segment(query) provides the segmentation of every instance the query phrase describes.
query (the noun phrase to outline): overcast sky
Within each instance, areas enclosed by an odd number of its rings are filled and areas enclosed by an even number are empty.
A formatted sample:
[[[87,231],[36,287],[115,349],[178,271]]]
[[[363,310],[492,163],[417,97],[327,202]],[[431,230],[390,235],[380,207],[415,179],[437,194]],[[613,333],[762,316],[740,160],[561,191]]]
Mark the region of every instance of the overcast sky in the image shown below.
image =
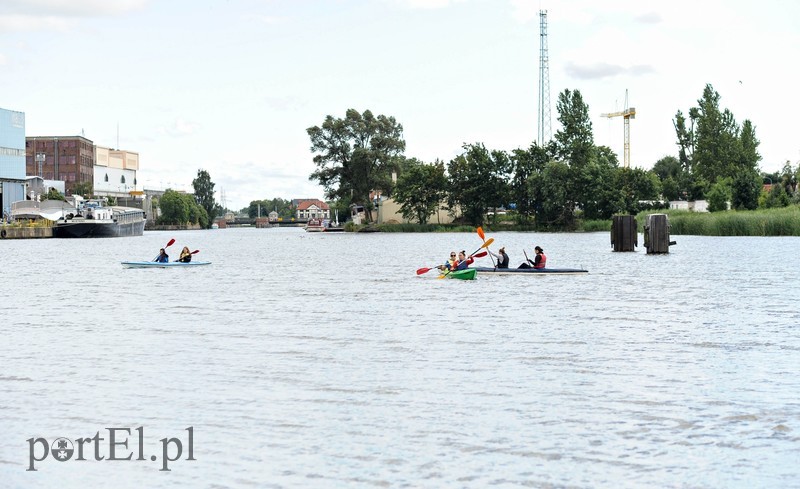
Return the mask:
[[[800,162],[798,63],[800,48],[800,2],[718,0],[657,2],[617,0],[526,1],[515,0],[1,0],[0,5],[0,107],[25,112],[27,136],[84,135],[99,145],[126,149],[140,153],[140,181],[147,188],[189,189],[198,169],[207,169],[229,208],[240,209],[256,198],[324,197],[322,189],[307,178],[314,168],[306,128],[321,124],[327,114],[342,118],[348,108],[395,117],[403,125],[408,155],[425,161],[448,160],[460,153],[462,144],[480,142],[493,149],[527,148],[536,138],[539,49],[539,9],[547,9],[553,130],[559,129],[555,101],[563,89],[579,90],[590,109],[596,144],[609,145],[623,160],[623,119],[603,119],[599,114],[624,109],[625,90],[638,115],[631,122],[631,166],[648,169],[663,156],[676,154],[673,115],[695,106],[708,82],[721,94],[721,107],[730,109],[738,121],[753,120],[759,140],[763,171],[778,171],[786,161]]]

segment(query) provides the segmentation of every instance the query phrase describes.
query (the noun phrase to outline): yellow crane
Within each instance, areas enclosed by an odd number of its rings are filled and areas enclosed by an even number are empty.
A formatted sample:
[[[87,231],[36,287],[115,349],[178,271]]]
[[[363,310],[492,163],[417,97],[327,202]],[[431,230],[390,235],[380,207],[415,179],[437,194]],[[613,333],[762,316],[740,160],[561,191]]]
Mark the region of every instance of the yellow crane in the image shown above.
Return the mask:
[[[628,98],[627,91],[626,89],[625,104],[625,109],[621,111],[601,114],[601,117],[613,118],[612,117],[622,116],[624,120],[624,168],[630,168],[630,127],[629,123],[630,119],[635,118],[636,112],[635,108],[632,107],[628,108]]]

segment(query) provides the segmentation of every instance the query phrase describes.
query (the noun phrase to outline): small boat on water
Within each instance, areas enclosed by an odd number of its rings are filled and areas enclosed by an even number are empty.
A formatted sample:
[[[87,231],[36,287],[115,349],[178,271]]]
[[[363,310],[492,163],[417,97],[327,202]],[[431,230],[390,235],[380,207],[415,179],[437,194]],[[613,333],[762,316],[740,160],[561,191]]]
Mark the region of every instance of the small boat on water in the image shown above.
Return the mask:
[[[441,274],[438,278],[447,278],[465,280],[474,280],[476,277],[478,269],[474,268],[466,268],[468,269],[459,270]]]
[[[68,213],[54,222],[54,237],[61,238],[113,237],[142,236],[145,224],[145,214],[143,209],[118,206],[107,206],[105,200],[93,199],[84,201],[76,196],[76,211]]]
[[[313,218],[308,220],[306,225],[304,229],[308,232],[321,232],[325,231],[325,227],[322,220]]]
[[[165,262],[143,261],[124,261],[120,263],[126,268],[188,268],[208,265],[212,262],[199,261],[185,262]]]
[[[475,270],[481,274],[514,275],[534,275],[557,274],[587,274],[589,270],[573,268],[542,268],[538,269],[530,268],[506,268],[476,267],[471,270]]]

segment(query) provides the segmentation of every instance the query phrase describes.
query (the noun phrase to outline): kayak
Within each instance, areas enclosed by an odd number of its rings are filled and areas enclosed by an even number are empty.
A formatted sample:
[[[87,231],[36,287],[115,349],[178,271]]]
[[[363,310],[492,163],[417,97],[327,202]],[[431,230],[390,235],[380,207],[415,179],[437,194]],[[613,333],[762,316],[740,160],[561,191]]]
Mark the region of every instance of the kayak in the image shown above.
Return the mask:
[[[448,278],[464,280],[474,280],[477,274],[478,269],[474,268],[469,268],[467,269],[454,271],[440,275],[439,278]]]
[[[588,273],[588,270],[571,268],[542,268],[538,269],[532,268],[509,268],[505,269],[486,267],[475,267],[474,269],[482,274],[513,275],[529,275],[552,274],[583,274]]]
[[[194,261],[186,263],[182,262],[170,262],[166,263],[147,261],[125,261],[120,263],[126,268],[168,268],[195,267],[199,266],[210,265],[212,262],[200,261]]]

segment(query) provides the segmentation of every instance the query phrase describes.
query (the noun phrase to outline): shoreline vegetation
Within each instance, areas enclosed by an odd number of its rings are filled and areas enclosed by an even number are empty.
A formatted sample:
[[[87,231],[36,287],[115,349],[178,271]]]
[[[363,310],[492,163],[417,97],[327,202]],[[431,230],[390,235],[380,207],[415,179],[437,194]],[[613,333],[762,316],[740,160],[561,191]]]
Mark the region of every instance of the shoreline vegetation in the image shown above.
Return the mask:
[[[638,232],[643,232],[646,215],[663,213],[668,215],[671,235],[732,236],[800,236],[800,205],[791,205],[787,207],[778,208],[738,211],[733,210],[713,213],[678,210],[645,211],[636,215]],[[508,231],[521,232],[611,232],[611,220],[586,220],[578,219],[574,229],[563,229],[543,228],[530,224],[520,224],[509,218],[505,220],[484,224],[483,228],[488,232]],[[423,224],[411,223],[354,225],[351,221],[345,224],[345,230],[351,232],[474,232],[475,227],[467,224],[439,224],[435,223]]]

